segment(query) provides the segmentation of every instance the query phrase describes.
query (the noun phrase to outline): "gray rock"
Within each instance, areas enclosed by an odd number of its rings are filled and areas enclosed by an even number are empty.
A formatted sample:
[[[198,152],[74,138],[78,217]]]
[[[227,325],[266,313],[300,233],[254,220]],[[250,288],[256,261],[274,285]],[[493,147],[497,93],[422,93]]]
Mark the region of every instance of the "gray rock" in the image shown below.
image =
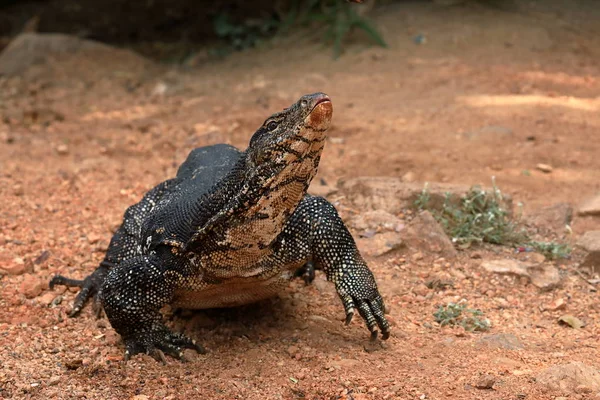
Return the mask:
[[[544,264],[541,262],[526,262],[510,259],[499,259],[495,260],[486,260],[482,261],[481,266],[487,271],[500,274],[507,274],[529,278],[533,285],[543,290],[550,290],[555,288],[560,285],[562,279],[557,268],[550,264]]]
[[[596,216],[600,215],[600,194],[597,195],[586,200],[579,206],[578,213],[581,216]]]
[[[98,42],[80,39],[80,38],[63,34],[35,33],[24,33],[13,39],[0,55],[0,75],[16,75],[21,73],[30,66],[45,61],[49,55],[64,53],[74,53],[83,49],[98,48],[110,48]]]
[[[583,250],[587,253],[581,265],[585,267],[589,267],[595,272],[600,272],[600,231],[587,231],[577,242],[577,246]]]
[[[358,238],[356,241],[358,247],[361,253],[368,257],[377,257],[389,253],[402,247],[403,243],[401,236],[395,232],[383,232],[385,233],[376,234],[371,237],[365,238]]]
[[[570,225],[573,217],[573,207],[567,203],[558,203],[553,205],[541,208],[524,218],[526,223],[529,225],[534,226],[545,232],[553,232],[560,233],[564,231],[566,225]]]
[[[530,277],[528,264],[522,262],[517,260],[509,259],[498,259],[496,260],[486,260],[482,261],[481,265],[486,271],[500,274],[504,274],[520,276]]]
[[[494,334],[486,335],[479,339],[477,343],[480,345],[488,347],[495,349],[500,348],[510,350],[518,350],[524,347],[517,337],[513,334],[503,333],[498,334]]]
[[[113,57],[117,54],[125,54],[145,63],[149,61],[140,56],[130,51],[116,48],[98,42],[64,34],[52,33],[22,33],[12,40],[8,45],[0,54],[0,75],[5,75],[10,76],[22,74],[26,69],[33,65],[43,63],[50,57],[90,51],[97,53],[97,57],[99,61],[108,59],[106,57]]]
[[[404,224],[402,220],[389,212],[382,210],[374,210],[372,211],[367,211],[358,215],[354,216],[348,221],[348,225],[352,228],[361,231],[371,230],[376,231],[392,231],[399,232],[404,228]]]
[[[567,364],[557,365],[548,368],[539,373],[536,377],[536,382],[552,390],[560,391],[564,394],[587,392],[596,391],[600,391],[600,374],[597,369],[584,364],[580,362],[572,362]]]
[[[560,274],[558,269],[553,265],[549,264],[544,264],[536,266],[529,269],[531,283],[535,286],[542,290],[551,290],[557,288],[561,283],[562,278]]]
[[[423,211],[416,216],[411,222],[408,227],[401,232],[402,237],[409,247],[428,253],[434,253],[448,259],[453,258],[457,256],[457,252],[454,246],[442,228],[429,211]]]
[[[340,191],[350,203],[357,208],[368,210],[383,210],[395,214],[407,209],[415,208],[415,202],[421,195],[425,186],[423,183],[413,182],[403,182],[402,178],[390,177],[360,177],[338,181],[338,187]],[[470,186],[452,184],[436,183],[429,183],[427,187],[429,198],[428,208],[433,209],[441,209],[446,199],[446,194],[450,194],[450,202],[458,205],[462,197],[469,192]],[[505,195],[503,205],[508,212],[512,212],[512,199]]]

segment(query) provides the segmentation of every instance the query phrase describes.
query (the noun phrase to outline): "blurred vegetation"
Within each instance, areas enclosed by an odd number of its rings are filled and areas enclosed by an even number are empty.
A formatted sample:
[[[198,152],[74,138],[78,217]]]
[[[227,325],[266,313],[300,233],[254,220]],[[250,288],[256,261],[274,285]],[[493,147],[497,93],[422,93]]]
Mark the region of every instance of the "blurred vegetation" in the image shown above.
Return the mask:
[[[179,62],[207,47],[215,48],[215,38],[221,42],[214,53],[221,55],[258,46],[271,39],[298,30],[312,36],[319,35],[324,44],[331,47],[335,58],[339,57],[353,32],[360,32],[373,44],[386,48],[386,41],[376,25],[366,17],[376,0],[365,0],[365,4],[356,4],[346,0],[227,0],[207,2],[198,2],[191,0],[79,0],[75,2],[71,0],[0,0],[0,47],[20,32],[32,18],[39,18],[38,31],[70,34],[119,46],[131,47],[149,57]],[[515,0],[429,0],[440,8],[474,6],[509,8]],[[385,7],[403,0],[377,0],[377,5]]]
[[[323,28],[323,42],[333,47],[333,57],[338,58],[342,53],[342,43],[346,36],[354,29],[359,29],[365,32],[372,41],[381,47],[387,47],[385,40],[372,23],[356,11],[356,7],[363,7],[365,6],[352,4],[345,0],[290,0],[285,11],[260,19],[244,19],[236,23],[230,15],[224,12],[216,15],[213,20],[214,33],[220,38],[225,40],[229,46],[225,49],[221,48],[220,53],[226,53],[230,50],[242,50],[259,45],[265,38],[277,35],[284,34],[297,27],[303,28],[312,27],[317,29]]]

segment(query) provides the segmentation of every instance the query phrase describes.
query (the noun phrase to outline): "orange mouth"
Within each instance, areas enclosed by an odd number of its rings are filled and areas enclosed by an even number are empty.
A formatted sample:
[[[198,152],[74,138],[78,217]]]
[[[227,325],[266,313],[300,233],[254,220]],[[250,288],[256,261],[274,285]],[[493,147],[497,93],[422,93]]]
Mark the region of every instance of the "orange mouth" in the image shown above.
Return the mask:
[[[328,128],[330,124],[332,116],[333,108],[332,103],[328,97],[324,97],[318,101],[309,115],[306,119],[306,125],[315,129],[320,130],[324,130]]]

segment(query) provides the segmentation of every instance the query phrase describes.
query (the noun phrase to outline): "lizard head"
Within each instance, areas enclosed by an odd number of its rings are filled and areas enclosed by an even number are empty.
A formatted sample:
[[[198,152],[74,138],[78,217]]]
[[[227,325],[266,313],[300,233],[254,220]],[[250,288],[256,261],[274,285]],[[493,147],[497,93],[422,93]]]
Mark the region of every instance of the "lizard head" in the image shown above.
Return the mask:
[[[207,201],[216,204],[226,198],[226,203],[207,220],[202,222],[187,245],[188,249],[202,246],[207,263],[235,269],[238,276],[245,275],[239,268],[250,268],[247,274],[254,274],[251,260],[258,260],[270,251],[270,246],[282,231],[285,224],[304,196],[312,179],[316,173],[332,114],[332,103],[323,92],[302,96],[297,102],[280,112],[271,115],[253,135],[247,149],[237,165],[213,193],[214,201],[209,197]],[[213,247],[212,251],[205,250]]]
[[[315,93],[308,95],[302,96],[297,102],[280,112],[271,115],[253,135],[246,153],[248,169],[247,180],[252,182],[252,186],[262,188],[261,192],[271,192],[280,188],[287,197],[294,197],[298,202],[307,188],[316,172],[326,137],[325,133],[330,124],[333,110],[331,101],[325,93]]]
[[[257,167],[264,165],[271,169],[277,165],[283,166],[303,157],[313,150],[321,150],[322,146],[314,148],[313,144],[325,142],[325,132],[330,124],[333,110],[331,101],[325,93],[316,93],[308,95],[302,96],[297,102],[280,112],[274,114],[267,118],[262,125],[251,138],[247,153],[250,163]]]
[[[271,115],[253,135],[244,156],[244,165],[241,169],[241,188],[221,214],[228,215],[227,224],[221,225],[219,245],[236,249],[235,254],[225,249],[223,254],[215,254],[215,260],[227,260],[228,265],[233,265],[237,259],[240,265],[259,258],[267,252],[270,245],[281,232],[287,220],[292,214],[304,196],[312,179],[316,173],[332,115],[332,105],[328,96],[323,93],[316,93],[301,97],[297,102],[280,112]]]

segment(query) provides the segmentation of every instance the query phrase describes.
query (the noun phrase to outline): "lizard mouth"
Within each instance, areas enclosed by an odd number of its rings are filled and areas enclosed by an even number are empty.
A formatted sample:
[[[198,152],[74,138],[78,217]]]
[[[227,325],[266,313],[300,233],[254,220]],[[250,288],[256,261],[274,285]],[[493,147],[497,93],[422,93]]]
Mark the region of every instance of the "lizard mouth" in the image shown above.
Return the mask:
[[[331,101],[329,97],[325,95],[324,96],[318,99],[313,108],[313,110],[319,105],[323,103],[331,103]]]
[[[306,119],[306,125],[310,127],[319,131],[325,131],[329,126],[331,121],[333,109],[332,103],[329,97],[325,95],[321,95],[316,101],[310,113]]]

